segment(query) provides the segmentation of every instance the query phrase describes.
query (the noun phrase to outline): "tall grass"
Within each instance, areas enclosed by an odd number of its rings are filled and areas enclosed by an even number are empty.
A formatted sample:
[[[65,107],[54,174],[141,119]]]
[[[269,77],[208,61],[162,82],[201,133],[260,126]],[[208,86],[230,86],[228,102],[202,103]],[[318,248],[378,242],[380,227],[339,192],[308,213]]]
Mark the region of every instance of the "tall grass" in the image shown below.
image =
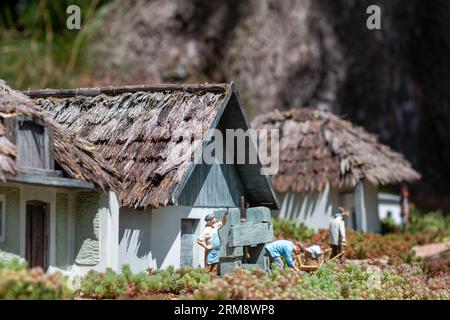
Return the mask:
[[[1,4],[2,13],[0,17],[0,77],[7,81],[13,88],[18,89],[45,87],[68,87],[89,82],[89,73],[86,67],[86,47],[95,32],[94,24],[95,14],[99,7],[109,1],[95,0],[91,1],[73,0],[53,1],[41,0],[19,2],[15,5]],[[81,10],[81,30],[69,30],[66,26],[66,21],[69,16],[66,12],[67,7],[72,4],[78,5]]]

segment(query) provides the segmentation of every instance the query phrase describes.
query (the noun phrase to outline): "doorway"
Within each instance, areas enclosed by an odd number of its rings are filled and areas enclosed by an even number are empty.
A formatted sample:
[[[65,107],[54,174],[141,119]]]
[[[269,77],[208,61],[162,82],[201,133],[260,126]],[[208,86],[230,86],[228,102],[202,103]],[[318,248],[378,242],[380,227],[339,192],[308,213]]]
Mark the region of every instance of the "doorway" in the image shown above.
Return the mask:
[[[26,201],[26,259],[30,267],[41,267],[45,271],[48,266],[48,247],[49,225],[48,203],[33,200],[33,201]]]
[[[193,268],[199,265],[198,261],[198,252],[195,248],[199,246],[196,243],[196,234],[198,233],[199,219],[190,219],[181,219],[181,248],[180,267],[186,267]]]

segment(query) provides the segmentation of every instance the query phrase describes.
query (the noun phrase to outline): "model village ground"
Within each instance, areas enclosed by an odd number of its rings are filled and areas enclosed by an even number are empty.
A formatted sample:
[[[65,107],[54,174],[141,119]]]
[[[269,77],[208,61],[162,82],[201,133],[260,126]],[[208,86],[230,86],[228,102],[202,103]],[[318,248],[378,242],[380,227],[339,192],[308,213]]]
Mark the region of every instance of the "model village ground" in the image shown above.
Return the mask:
[[[78,300],[147,300],[450,300],[450,90],[450,5],[445,1],[372,1],[252,0],[245,1],[177,0],[120,1],[116,0],[9,0],[0,2],[0,300]],[[188,304],[179,301],[175,313]],[[201,317],[208,313],[199,307]]]
[[[0,298],[7,299],[412,299],[450,299],[450,217],[440,212],[420,213],[408,197],[406,183],[417,181],[420,175],[401,154],[378,142],[375,136],[327,111],[307,109],[268,113],[249,122],[235,84],[164,85],[55,90],[15,91],[2,82],[0,97],[1,123],[1,185]],[[280,129],[280,169],[273,177],[259,174],[264,158],[254,164],[226,163],[196,164],[191,156],[195,149],[206,149],[210,140],[205,136],[194,145],[182,136],[187,131],[206,133],[210,128],[247,130],[252,127]],[[385,201],[380,190],[385,185],[397,186],[403,193],[393,201]],[[289,240],[293,247],[277,256],[268,248],[278,240]],[[242,146],[246,152],[257,147],[251,141]],[[339,228],[335,231],[330,222],[339,219]],[[329,240],[333,232],[337,232],[337,243]],[[379,213],[387,207],[388,211],[384,217]]]

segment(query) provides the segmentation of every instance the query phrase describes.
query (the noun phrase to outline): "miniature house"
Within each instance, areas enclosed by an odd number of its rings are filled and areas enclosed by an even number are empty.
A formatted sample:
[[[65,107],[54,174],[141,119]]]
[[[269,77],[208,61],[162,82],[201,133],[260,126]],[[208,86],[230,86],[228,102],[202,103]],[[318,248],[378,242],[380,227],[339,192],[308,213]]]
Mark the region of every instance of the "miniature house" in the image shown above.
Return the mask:
[[[276,216],[301,222],[314,229],[326,228],[333,213],[337,211],[338,206],[344,206],[354,213],[346,221],[347,227],[364,231],[381,231],[378,210],[378,186],[406,182],[413,182],[421,177],[403,156],[380,143],[375,136],[329,112],[310,108],[303,108],[282,112],[277,111],[258,116],[252,123],[254,128],[278,129],[280,138],[280,164],[278,173],[272,177],[273,185],[280,199],[281,207],[279,211],[273,211]]]
[[[219,209],[238,208],[240,197],[244,196],[250,207],[264,206],[273,209],[279,208],[269,177],[260,174],[261,163],[251,164],[224,163],[218,156],[214,164],[195,163],[193,151],[205,149],[213,140],[208,129],[216,129],[222,132],[227,129],[249,129],[249,124],[242,108],[238,93],[233,84],[218,85],[186,85],[142,86],[64,90],[40,90],[27,92],[38,107],[52,114],[58,123],[78,133],[81,137],[94,144],[104,160],[122,175],[122,190],[118,191],[119,209],[116,241],[101,249],[115,252],[108,266],[116,270],[123,264],[129,264],[133,272],[142,271],[151,268],[164,268],[170,265],[177,267],[191,267],[204,266],[204,250],[196,244],[196,239],[205,224],[203,219],[205,215]],[[246,152],[252,149],[256,154],[256,147],[250,140],[241,151]],[[193,139],[189,133],[202,138]],[[224,139],[223,147],[228,148]]]
[[[35,109],[32,101],[21,93],[12,90],[1,81],[0,88],[0,251],[25,258],[31,267],[41,267],[45,269],[51,265],[67,268],[77,262],[81,265],[87,260],[94,259],[99,268],[104,267],[111,258],[108,253],[100,251],[100,247],[114,238],[110,232],[109,217],[114,209],[110,204],[117,201],[114,193],[110,191],[119,187],[119,174],[101,159],[91,144],[76,137],[74,133],[58,124],[48,115]],[[95,221],[96,225],[89,222]]]

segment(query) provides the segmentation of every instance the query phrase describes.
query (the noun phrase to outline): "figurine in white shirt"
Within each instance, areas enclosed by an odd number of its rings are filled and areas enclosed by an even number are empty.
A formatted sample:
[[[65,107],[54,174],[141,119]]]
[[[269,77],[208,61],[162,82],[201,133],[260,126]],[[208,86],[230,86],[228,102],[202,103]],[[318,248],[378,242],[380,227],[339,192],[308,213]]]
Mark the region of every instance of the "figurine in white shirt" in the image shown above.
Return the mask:
[[[219,259],[220,257],[220,239],[218,235],[218,230],[223,227],[226,223],[227,219],[227,211],[223,217],[221,222],[217,222],[214,214],[209,214],[205,217],[206,225],[196,242],[206,250],[205,265],[210,273],[214,275],[217,275]]]
[[[332,258],[342,253],[346,243],[345,230],[345,223],[342,216],[349,216],[350,212],[346,209],[342,207],[338,207],[339,211],[335,213],[329,224],[329,243],[332,249],[331,258]]]

